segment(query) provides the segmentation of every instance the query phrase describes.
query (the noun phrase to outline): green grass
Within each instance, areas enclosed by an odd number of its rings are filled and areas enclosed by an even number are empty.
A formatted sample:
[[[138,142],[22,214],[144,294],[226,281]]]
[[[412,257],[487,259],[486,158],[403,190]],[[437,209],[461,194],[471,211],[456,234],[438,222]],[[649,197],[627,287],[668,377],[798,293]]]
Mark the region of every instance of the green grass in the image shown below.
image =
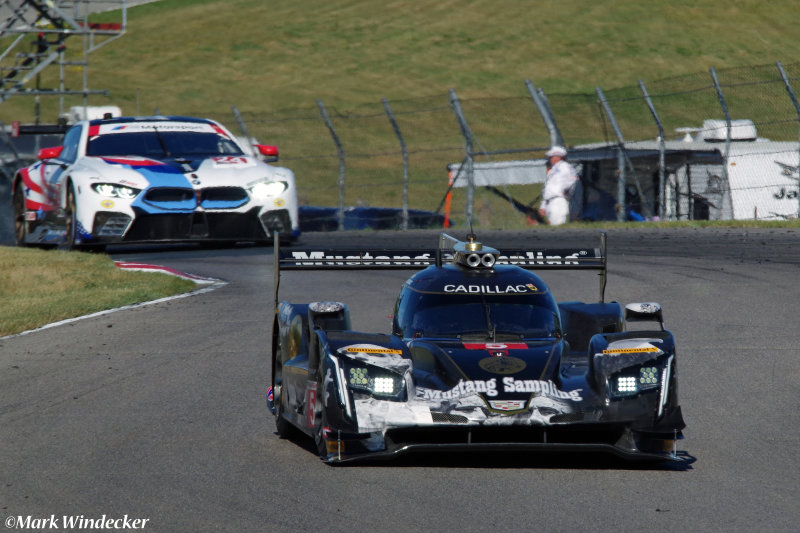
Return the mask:
[[[104,255],[54,250],[50,251],[0,246],[0,337],[35,328],[50,323],[120,306],[149,301],[189,291],[196,287],[194,282],[166,274],[125,271],[116,267],[111,259]]]
[[[650,80],[727,68],[794,60],[800,50],[792,22],[800,12],[793,0],[725,2],[724,7],[712,0],[657,2],[620,1],[609,3],[570,0],[523,2],[516,0],[479,1],[401,0],[379,3],[369,0],[331,2],[322,0],[257,2],[249,0],[161,1],[129,9],[126,36],[91,55],[90,81],[93,88],[109,88],[112,100],[133,114],[138,91],[140,113],[157,108],[173,113],[225,114],[233,103],[243,109],[264,111],[313,105],[318,98],[335,105],[355,104],[444,94],[452,86],[465,98],[519,94],[521,81],[528,77],[551,93],[593,92],[595,86],[614,88],[635,84],[638,79]],[[191,89],[205,95],[203,102],[184,101],[180,96]],[[94,20],[119,20],[118,14],[95,15]],[[52,69],[42,76],[43,85],[57,73]],[[81,84],[75,67],[71,87]],[[28,117],[33,103],[28,99]]]

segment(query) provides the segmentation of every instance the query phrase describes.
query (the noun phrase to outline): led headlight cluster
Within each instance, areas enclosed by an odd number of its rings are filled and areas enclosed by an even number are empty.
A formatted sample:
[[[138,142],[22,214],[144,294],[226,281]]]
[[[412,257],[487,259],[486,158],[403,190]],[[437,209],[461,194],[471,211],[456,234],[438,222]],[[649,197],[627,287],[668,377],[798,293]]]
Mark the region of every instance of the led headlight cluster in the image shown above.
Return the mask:
[[[653,386],[657,385],[659,380],[658,375],[659,375],[659,371],[657,367],[644,367],[640,369],[639,385],[643,388],[647,388],[649,386]]]
[[[102,196],[112,198],[129,199],[133,199],[139,194],[140,190],[135,188],[115,184],[105,183],[96,183],[91,186],[96,193]]]
[[[288,183],[281,181],[262,181],[250,186],[249,189],[251,196],[256,199],[261,200],[278,196],[284,192],[288,187]]]
[[[634,369],[627,370],[623,373],[614,375],[610,380],[611,391],[612,395],[619,397],[636,395],[640,392],[658,387],[660,380],[660,371],[658,367],[654,366],[647,366],[632,370]]]
[[[384,370],[371,367],[352,367],[348,369],[347,378],[348,386],[352,389],[365,391],[376,397],[389,399],[401,397],[405,390],[403,377]]]
[[[631,393],[635,393],[637,391],[636,378],[631,376],[618,376],[616,379],[616,392],[623,394]]]

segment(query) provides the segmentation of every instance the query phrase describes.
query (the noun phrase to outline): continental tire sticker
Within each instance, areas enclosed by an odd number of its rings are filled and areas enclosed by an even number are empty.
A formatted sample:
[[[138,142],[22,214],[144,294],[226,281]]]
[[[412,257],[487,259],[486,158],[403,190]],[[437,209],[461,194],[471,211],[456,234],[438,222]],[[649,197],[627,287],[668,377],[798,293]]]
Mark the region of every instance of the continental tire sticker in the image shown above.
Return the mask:
[[[627,348],[607,349],[603,349],[602,353],[607,354],[614,354],[635,353],[658,352],[662,352],[659,348],[650,346],[652,347]]]
[[[386,348],[376,347],[366,347],[352,346],[348,346],[343,349],[348,353],[355,353],[378,354],[392,354],[401,355],[403,351],[399,350]]]
[[[517,373],[525,369],[527,365],[524,360],[510,356],[506,356],[502,357],[490,357],[479,360],[479,366],[484,370],[491,373],[504,375]]]

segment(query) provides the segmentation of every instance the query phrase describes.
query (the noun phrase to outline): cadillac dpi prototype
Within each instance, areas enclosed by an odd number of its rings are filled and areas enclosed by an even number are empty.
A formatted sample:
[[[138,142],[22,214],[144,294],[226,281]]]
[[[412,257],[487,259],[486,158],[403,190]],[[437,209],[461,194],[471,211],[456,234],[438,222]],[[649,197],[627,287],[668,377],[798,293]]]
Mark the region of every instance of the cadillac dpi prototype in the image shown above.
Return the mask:
[[[66,247],[99,247],[118,242],[236,241],[269,242],[277,232],[288,242],[299,235],[297,197],[294,176],[290,170],[273,166],[245,152],[233,135],[219,123],[206,119],[155,116],[114,118],[79,122],[66,131],[62,146],[40,149],[37,162],[16,172],[13,183],[13,201],[17,244],[62,245]],[[277,147],[256,144],[257,151],[267,160],[277,161]]]
[[[500,251],[478,243],[471,234],[464,243],[443,234],[437,250],[292,250],[289,254],[275,246],[275,315],[272,340],[271,384],[266,400],[276,419],[277,433],[285,438],[299,431],[313,438],[322,459],[332,463],[359,459],[393,457],[410,451],[503,450],[608,451],[626,459],[686,461],[688,456],[675,448],[685,426],[678,401],[676,356],[673,335],[665,329],[659,304],[604,302],[606,278],[605,233],[598,248]],[[279,301],[278,290],[281,269],[422,269],[405,282],[396,301],[391,334],[353,332],[345,303],[326,301],[299,304]],[[556,302],[546,283],[532,269],[584,269],[600,271],[600,302]]]

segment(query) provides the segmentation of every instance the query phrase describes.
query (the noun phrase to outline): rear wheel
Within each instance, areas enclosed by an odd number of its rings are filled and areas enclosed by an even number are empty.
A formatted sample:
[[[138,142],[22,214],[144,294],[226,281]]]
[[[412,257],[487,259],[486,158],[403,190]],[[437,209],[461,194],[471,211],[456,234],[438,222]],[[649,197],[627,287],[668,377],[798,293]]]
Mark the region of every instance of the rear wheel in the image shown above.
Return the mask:
[[[20,181],[15,188],[13,196],[13,207],[15,234],[15,239],[18,246],[25,246],[29,230],[28,223],[25,218],[26,207],[23,183]]]
[[[281,439],[291,439],[295,434],[294,428],[291,424],[283,415],[283,406],[280,394],[279,393],[275,396],[279,399],[275,405],[276,413],[275,424],[278,435]]]
[[[273,344],[272,375],[272,387],[274,402],[276,431],[281,439],[290,439],[295,433],[293,425],[283,416],[284,410],[282,388],[282,366],[280,358],[282,352],[279,338],[279,334],[276,334]],[[277,319],[274,324],[274,331],[278,331]]]
[[[325,400],[326,393],[325,386],[325,363],[323,359],[320,363],[317,373],[317,384],[314,417],[314,438],[317,451],[319,455],[323,460],[327,461],[328,457],[328,447],[324,435],[325,429],[328,425],[327,414],[326,415],[327,407]]]

